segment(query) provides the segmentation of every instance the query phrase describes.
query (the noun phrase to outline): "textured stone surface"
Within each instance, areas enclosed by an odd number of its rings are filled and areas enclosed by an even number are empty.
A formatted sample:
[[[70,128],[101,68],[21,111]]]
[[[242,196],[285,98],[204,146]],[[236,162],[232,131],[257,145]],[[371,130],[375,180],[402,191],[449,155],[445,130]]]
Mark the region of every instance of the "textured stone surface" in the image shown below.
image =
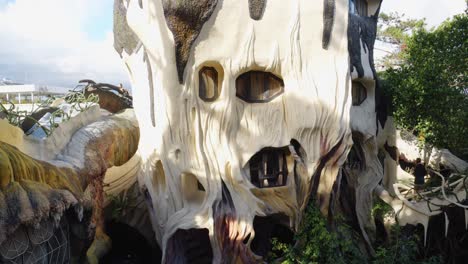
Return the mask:
[[[176,60],[179,82],[179,83],[183,83],[184,70],[190,55],[192,45],[198,36],[204,24],[211,16],[217,4],[218,0],[199,0],[195,1],[187,0],[180,0],[176,1],[168,0],[162,0],[166,22],[170,30],[172,31],[175,43]]]

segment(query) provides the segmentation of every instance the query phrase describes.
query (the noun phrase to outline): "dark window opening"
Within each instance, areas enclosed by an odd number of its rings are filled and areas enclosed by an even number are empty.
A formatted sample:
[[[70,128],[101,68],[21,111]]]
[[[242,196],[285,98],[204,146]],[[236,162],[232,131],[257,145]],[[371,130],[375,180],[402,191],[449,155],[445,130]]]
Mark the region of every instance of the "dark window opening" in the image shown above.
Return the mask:
[[[189,230],[178,229],[175,233],[167,242],[165,263],[188,263],[207,264],[211,264],[213,260],[213,253],[209,237],[209,233],[208,229],[187,229]]]
[[[211,67],[204,67],[200,70],[199,75],[199,95],[201,99],[207,102],[211,102],[216,100],[219,97],[220,93],[220,87],[221,87],[218,82],[218,73],[215,68]]]
[[[353,81],[352,84],[352,105],[355,106],[361,105],[365,100],[367,97],[367,93],[366,89],[363,84],[357,81]]]
[[[287,162],[286,158],[290,153],[288,147],[284,147],[282,148],[265,148],[258,152],[250,159],[249,164],[251,182],[257,187],[262,188],[285,186],[287,182],[288,170]]]
[[[236,96],[243,100],[247,102],[256,103],[266,102],[270,101],[284,92],[284,84],[282,79],[269,72],[257,71],[250,71],[239,76],[236,81]]]
[[[277,256],[281,256],[282,251],[275,251],[273,248],[272,242],[275,238],[279,242],[286,244],[292,245],[294,241],[294,234],[288,226],[289,224],[289,217],[282,214],[273,214],[275,215],[264,216],[266,217],[259,216],[255,216],[253,224],[255,232],[255,236],[251,243],[250,247],[252,251],[259,256],[266,257],[273,249],[273,253]]]
[[[153,245],[150,244],[143,235],[134,228],[128,225],[118,222],[112,221],[106,223],[106,231],[112,241],[112,249],[101,259],[100,263],[118,264],[135,263],[161,263],[162,253],[157,244]]]

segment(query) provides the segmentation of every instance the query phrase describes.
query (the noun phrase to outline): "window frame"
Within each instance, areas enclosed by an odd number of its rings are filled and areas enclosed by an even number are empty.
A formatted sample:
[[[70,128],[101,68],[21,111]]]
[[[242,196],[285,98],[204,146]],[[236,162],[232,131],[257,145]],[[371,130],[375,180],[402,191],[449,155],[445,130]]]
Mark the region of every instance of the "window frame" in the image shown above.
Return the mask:
[[[202,66],[198,72],[198,96],[202,101],[207,102],[212,102],[216,101],[219,97],[221,93],[221,85],[219,81],[219,75],[220,75],[216,67],[212,66]],[[203,80],[203,72],[206,70],[211,70],[215,72],[215,77],[213,81],[215,85],[213,93],[214,93],[213,97],[210,98],[206,97],[207,92],[206,94],[207,88],[205,83]]]
[[[367,88],[361,81],[353,80],[352,83],[351,92],[352,106],[359,106],[366,101],[367,97],[368,97]],[[359,101],[358,99],[356,104],[355,101],[354,90],[355,88],[353,87],[362,87],[362,89],[359,89],[363,91],[364,96],[361,100],[361,97],[359,97]],[[359,94],[360,95],[361,95],[360,91]]]

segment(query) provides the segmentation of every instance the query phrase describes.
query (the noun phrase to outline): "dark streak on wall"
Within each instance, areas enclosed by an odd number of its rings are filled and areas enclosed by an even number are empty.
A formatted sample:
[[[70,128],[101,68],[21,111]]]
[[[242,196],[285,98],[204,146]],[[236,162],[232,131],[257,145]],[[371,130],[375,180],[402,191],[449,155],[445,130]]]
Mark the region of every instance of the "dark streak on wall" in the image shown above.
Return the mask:
[[[358,78],[364,77],[364,70],[361,59],[361,42],[364,48],[364,49],[369,55],[369,60],[374,80],[376,81],[375,94],[376,107],[375,110],[377,114],[377,131],[379,122],[383,129],[384,128],[388,115],[388,99],[386,99],[381,90],[380,83],[377,76],[374,64],[374,44],[376,36],[378,15],[380,10],[380,6],[374,15],[368,17],[350,13],[348,23],[348,50],[350,55],[351,65],[351,69],[353,72],[356,68]]]
[[[354,14],[349,14],[348,27],[348,49],[350,54],[352,71],[356,68],[359,78],[362,78],[364,75],[364,69],[362,65],[361,56],[361,41],[364,48],[364,51],[368,53],[370,61],[371,67],[374,73],[374,78],[376,77],[375,74],[373,55],[374,44],[376,36],[377,24],[377,16],[366,17],[362,17],[358,15]]]
[[[377,114],[377,126],[380,122],[380,124],[384,129],[388,116],[392,116],[392,112],[390,110],[391,105],[391,101],[389,97],[383,93],[383,91],[381,87],[380,81],[377,77],[376,79],[375,100],[375,110]],[[377,127],[377,133],[378,131],[378,126]]]
[[[176,63],[178,74],[179,83],[183,83],[184,70],[190,54],[191,47],[201,31],[204,24],[211,16],[217,4],[217,0],[199,0],[195,1],[191,0],[180,0],[176,1],[166,0],[162,0],[162,1],[166,22],[173,35],[175,43],[175,47]]]
[[[323,30],[322,45],[323,49],[328,49],[329,43],[330,43],[331,35],[333,29],[335,13],[335,0],[324,0],[323,22]]]
[[[248,0],[249,6],[249,13],[251,18],[255,20],[260,20],[264,14],[266,3],[267,0]]]
[[[312,179],[309,184],[310,196],[313,199],[317,199],[317,205],[319,206],[324,203],[326,198],[330,199],[330,197],[325,197],[324,195],[320,195],[318,192],[318,188],[320,183],[320,179],[322,175],[322,171],[328,163],[336,153],[341,146],[344,138],[342,137],[339,142],[328,151],[328,153],[321,157],[318,165],[313,175],[312,174]]]

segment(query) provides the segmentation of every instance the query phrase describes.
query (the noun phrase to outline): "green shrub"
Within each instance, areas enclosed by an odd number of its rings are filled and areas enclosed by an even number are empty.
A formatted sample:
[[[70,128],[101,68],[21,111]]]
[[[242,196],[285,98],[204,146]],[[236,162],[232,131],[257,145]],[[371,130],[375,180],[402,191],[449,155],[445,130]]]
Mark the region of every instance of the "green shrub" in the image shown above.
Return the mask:
[[[311,202],[305,212],[302,225],[295,237],[296,245],[289,245],[281,243],[276,240],[272,240],[273,246],[273,252],[277,253],[270,256],[270,261],[282,255],[281,263],[287,264],[298,263],[331,263],[335,264],[356,263],[364,263],[366,260],[359,250],[355,239],[356,235],[349,226],[339,219],[336,231],[331,231],[327,226],[327,222],[318,209],[315,207],[313,202]]]
[[[375,264],[438,263],[443,263],[442,257],[438,256],[432,257],[428,259],[420,259],[420,254],[419,249],[422,244],[421,239],[415,234],[411,232],[404,234],[398,224],[392,227],[390,236],[391,238],[390,243],[384,244],[377,247],[375,257],[369,259],[365,254],[360,251],[359,244],[362,240],[359,234],[352,229],[341,217],[337,217],[335,231],[330,230],[326,219],[314,205],[314,202],[310,202],[306,210],[301,227],[295,236],[296,245],[291,245],[282,243],[275,239],[272,240],[273,249],[267,261],[269,263],[275,262],[285,264],[326,264],[330,263],[335,264],[371,263]],[[388,205],[379,199],[377,200],[371,213],[375,217],[381,218],[390,215],[394,215],[393,209]]]
[[[372,262],[374,264],[393,264],[395,263],[404,264],[423,263],[421,264],[439,263],[443,263],[443,258],[440,256],[433,256],[427,259],[420,259],[419,256],[420,256],[419,247],[424,242],[415,234],[403,234],[399,225],[393,225],[391,231],[392,242],[387,245],[378,247],[376,250],[376,255]]]

